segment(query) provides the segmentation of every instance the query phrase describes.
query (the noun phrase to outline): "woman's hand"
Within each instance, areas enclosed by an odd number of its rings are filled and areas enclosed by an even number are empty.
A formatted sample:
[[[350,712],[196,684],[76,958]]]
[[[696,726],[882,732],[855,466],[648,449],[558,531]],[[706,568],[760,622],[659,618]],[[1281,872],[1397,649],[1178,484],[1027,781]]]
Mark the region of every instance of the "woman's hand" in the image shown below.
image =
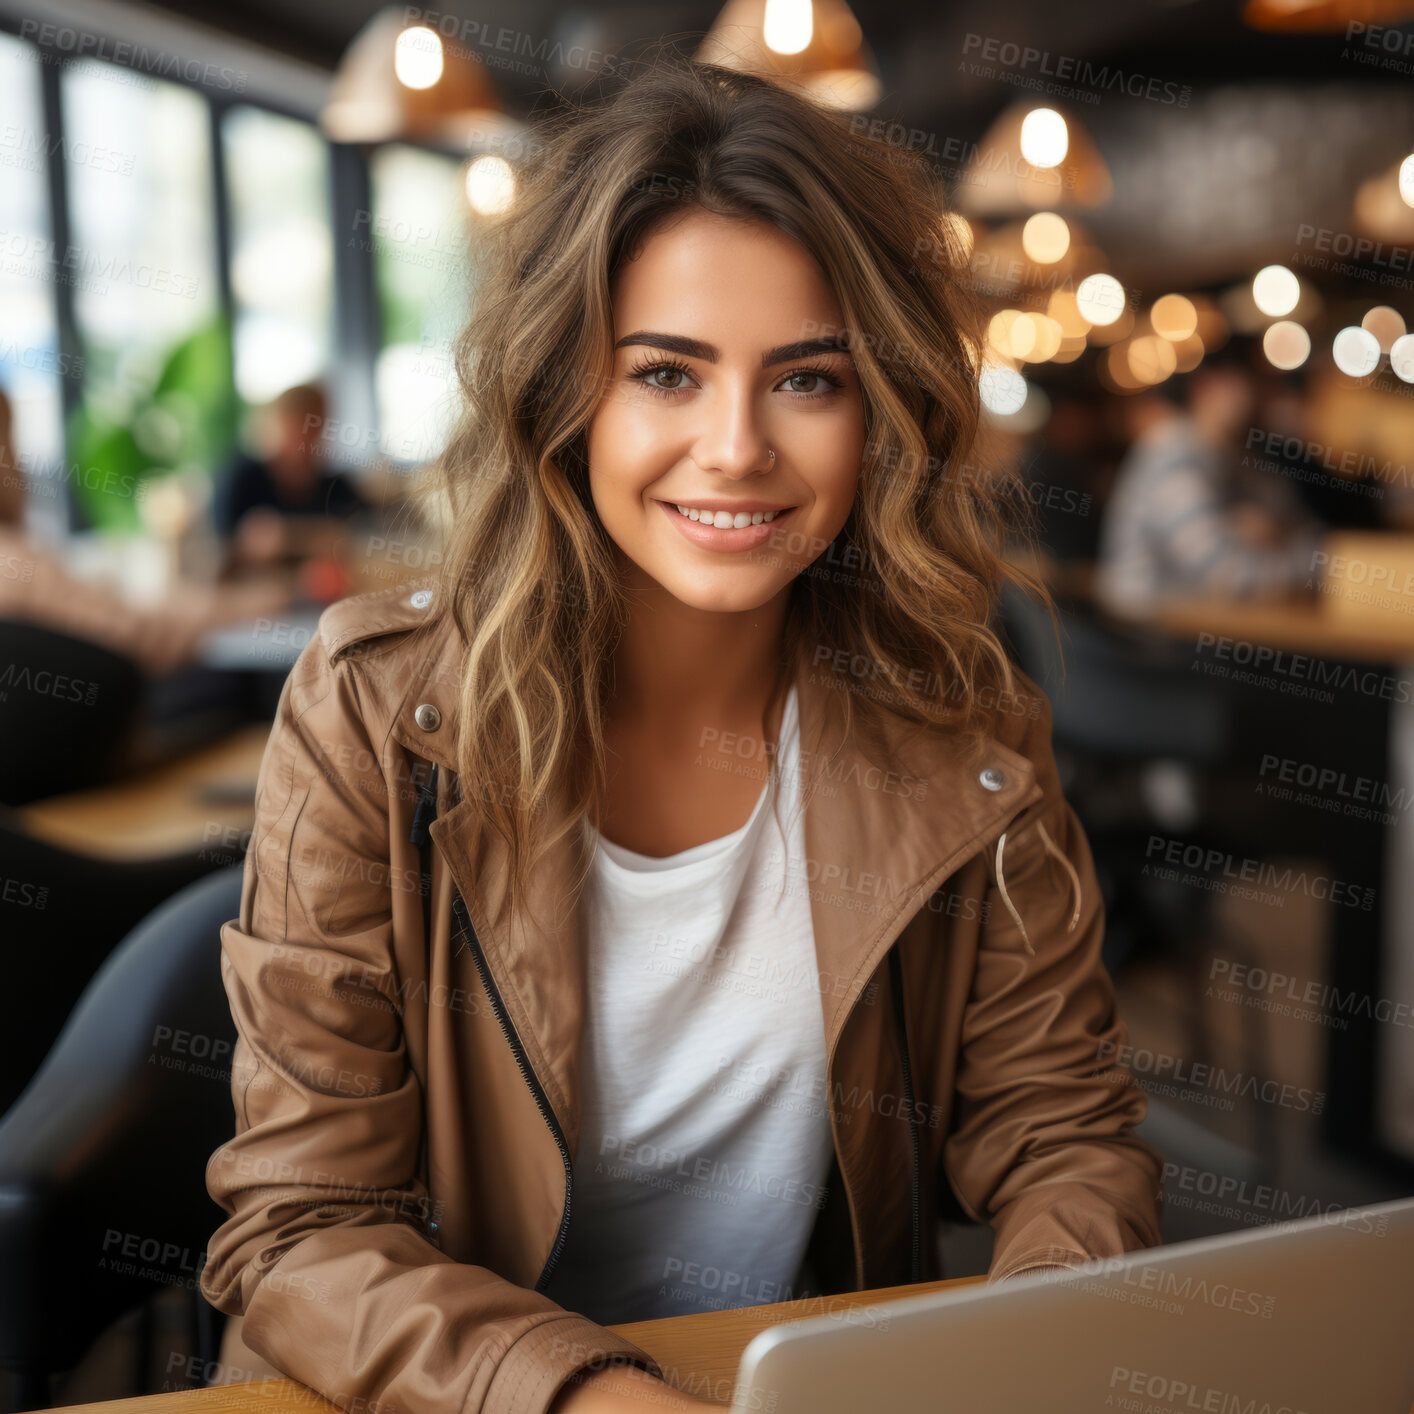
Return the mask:
[[[684,1414],[719,1414],[723,1406],[692,1399],[637,1366],[623,1365],[596,1371],[581,1371],[572,1376],[549,1407],[548,1414],[647,1414],[654,1410],[680,1411]]]

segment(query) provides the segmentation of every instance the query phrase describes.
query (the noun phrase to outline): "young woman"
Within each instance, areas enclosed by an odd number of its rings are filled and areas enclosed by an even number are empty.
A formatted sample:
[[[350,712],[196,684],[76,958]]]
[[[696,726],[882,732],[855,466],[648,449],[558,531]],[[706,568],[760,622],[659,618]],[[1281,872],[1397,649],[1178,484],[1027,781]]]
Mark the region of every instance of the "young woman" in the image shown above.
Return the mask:
[[[340,1403],[412,1414],[569,1414],[728,1402],[732,1392],[664,1367],[609,1326],[637,1319],[937,1278],[936,1220],[949,1215],[993,1226],[992,1280],[1158,1243],[1160,1156],[1131,1132],[1147,1105],[1116,1057],[1126,1038],[1100,954],[1104,914],[1085,837],[1057,782],[1045,697],[1011,665],[989,622],[1002,575],[1003,506],[967,466],[977,417],[977,343],[927,171],[769,82],[675,60],[634,76],[612,101],[562,120],[521,185],[458,353],[468,412],[440,467],[447,555],[436,580],[333,605],[288,681],[265,758],[239,916],[223,929],[223,973],[240,1037],[232,1072],[237,1134],[212,1157],[207,1184],[230,1217],[214,1236],[202,1287],[228,1323],[224,1380],[282,1371]]]

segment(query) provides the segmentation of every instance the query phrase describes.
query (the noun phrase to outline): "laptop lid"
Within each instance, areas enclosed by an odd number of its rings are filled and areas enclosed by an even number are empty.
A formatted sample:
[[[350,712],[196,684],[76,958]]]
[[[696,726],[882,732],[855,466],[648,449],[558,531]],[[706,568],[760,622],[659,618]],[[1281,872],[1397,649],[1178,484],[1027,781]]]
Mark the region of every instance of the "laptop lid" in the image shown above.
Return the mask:
[[[743,1352],[732,1409],[746,1414],[988,1414],[1123,1414],[1351,1414],[1357,1410],[1406,1414],[1414,1403],[1414,1197],[1099,1259],[1069,1272],[1039,1273],[998,1284],[934,1293],[784,1324],[758,1334]]]

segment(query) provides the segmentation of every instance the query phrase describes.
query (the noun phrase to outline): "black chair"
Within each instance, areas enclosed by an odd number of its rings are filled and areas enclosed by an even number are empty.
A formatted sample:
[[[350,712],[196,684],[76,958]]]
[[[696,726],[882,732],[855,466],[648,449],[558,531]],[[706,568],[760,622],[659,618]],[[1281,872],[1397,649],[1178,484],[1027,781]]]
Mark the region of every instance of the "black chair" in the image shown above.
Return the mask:
[[[1135,886],[1143,874],[1145,842],[1151,833],[1172,833],[1176,825],[1157,815],[1143,785],[1156,763],[1165,763],[1194,784],[1229,760],[1236,731],[1229,700],[1168,645],[1105,621],[1081,602],[1058,598],[1063,657],[1049,613],[1009,582],[1002,593],[1001,625],[1023,670],[1045,691],[1051,704],[1054,748],[1066,791],[1085,825],[1105,894],[1109,917],[1104,960],[1113,972],[1137,949],[1183,953],[1202,920],[1206,901],[1188,887],[1165,891],[1160,885]]]
[[[236,1034],[220,972],[219,926],[238,915],[243,871],[234,865],[190,885],[144,920],[100,967],[39,1072],[0,1124],[0,1366],[14,1375],[18,1409],[49,1407],[51,1375],[71,1369],[111,1322],[174,1284],[190,1291],[194,1342],[204,1368],[217,1357],[220,1321],[197,1287],[205,1246],[223,1215],[205,1191],[205,1169],[212,1152],[233,1133],[229,1073]],[[142,1374],[132,1394],[146,1393]]]
[[[0,618],[0,739],[6,746],[0,757],[0,802],[15,806],[49,795],[99,784],[120,770],[134,743],[145,696],[145,680],[136,662],[94,642],[27,621]]]
[[[1050,614],[1009,582],[1004,586],[1002,620],[1022,666],[1051,700],[1056,746],[1117,762],[1170,758],[1205,767],[1220,764],[1229,749],[1232,731],[1225,705],[1208,680],[1194,677],[1190,661],[1153,638],[1106,622],[1079,602],[1063,598],[1057,601],[1065,659],[1058,647]]]
[[[1211,895],[1181,880],[1165,880],[1146,870],[1148,839],[1158,834],[1227,853],[1250,852],[1254,843],[1233,834],[1224,820],[1202,810],[1203,781],[1230,766],[1239,734],[1235,700],[1220,684],[1191,672],[1192,653],[1108,620],[1080,601],[1057,598],[1065,667],[1050,614],[1009,582],[1002,591],[1001,625],[1024,671],[1045,691],[1051,703],[1054,746],[1068,795],[1086,829],[1106,910],[1105,965],[1113,975],[1135,955],[1169,958],[1188,980],[1186,1025],[1190,1055],[1201,1059],[1213,1053],[1203,1001],[1203,983],[1215,950],[1237,962],[1250,960],[1250,945],[1214,915]],[[1158,813],[1141,782],[1157,763],[1166,763],[1191,783],[1195,817],[1179,822]],[[1267,1182],[1273,1174],[1277,1144],[1271,1107],[1256,1103],[1251,1113],[1252,1153],[1259,1179]],[[1268,1074],[1266,1020],[1255,1010],[1243,1014],[1243,1062],[1255,1073]]]
[[[0,1115],[7,1111],[37,1071],[89,980],[125,935],[155,908],[194,880],[240,860],[243,853],[222,840],[184,853],[143,860],[108,859],[78,853],[32,836],[15,813],[0,806],[0,940],[9,996],[24,999],[23,1005],[12,1005],[6,1018],[6,1042],[0,1054]]]

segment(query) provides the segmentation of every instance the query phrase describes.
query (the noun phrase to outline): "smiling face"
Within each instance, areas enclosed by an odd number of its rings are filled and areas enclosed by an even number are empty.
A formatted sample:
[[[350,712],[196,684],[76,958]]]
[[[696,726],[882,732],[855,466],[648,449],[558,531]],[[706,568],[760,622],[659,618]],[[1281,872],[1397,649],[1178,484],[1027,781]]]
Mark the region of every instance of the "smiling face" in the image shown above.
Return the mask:
[[[645,575],[691,608],[742,613],[766,604],[822,553],[843,527],[853,503],[864,446],[864,415],[859,383],[848,352],[836,346],[843,317],[821,268],[798,243],[767,223],[733,220],[696,209],[658,229],[617,273],[612,292],[615,345],[612,377],[588,430],[589,481],[595,510],[624,559],[628,581]]]

